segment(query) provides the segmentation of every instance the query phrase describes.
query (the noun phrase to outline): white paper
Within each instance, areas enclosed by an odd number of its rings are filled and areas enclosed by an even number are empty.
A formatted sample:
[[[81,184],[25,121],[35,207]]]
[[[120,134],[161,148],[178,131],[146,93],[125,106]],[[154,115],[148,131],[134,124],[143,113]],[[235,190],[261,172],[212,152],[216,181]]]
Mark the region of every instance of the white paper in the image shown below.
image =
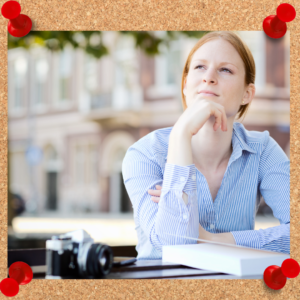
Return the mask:
[[[189,238],[190,239],[199,241],[202,243],[192,244],[178,245],[162,246],[162,261],[176,263],[192,267],[206,270],[215,271],[239,276],[262,275],[267,267],[271,265],[276,265],[280,266],[285,259],[290,258],[290,255],[277,252],[236,245],[214,242],[201,239]]]

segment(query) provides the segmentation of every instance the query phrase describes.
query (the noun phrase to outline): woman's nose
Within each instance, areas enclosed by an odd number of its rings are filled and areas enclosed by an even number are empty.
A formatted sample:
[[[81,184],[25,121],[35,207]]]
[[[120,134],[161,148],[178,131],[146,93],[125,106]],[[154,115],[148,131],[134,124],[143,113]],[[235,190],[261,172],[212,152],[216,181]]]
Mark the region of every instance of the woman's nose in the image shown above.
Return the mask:
[[[215,83],[217,82],[216,75],[213,70],[207,70],[203,75],[203,81],[207,83]]]

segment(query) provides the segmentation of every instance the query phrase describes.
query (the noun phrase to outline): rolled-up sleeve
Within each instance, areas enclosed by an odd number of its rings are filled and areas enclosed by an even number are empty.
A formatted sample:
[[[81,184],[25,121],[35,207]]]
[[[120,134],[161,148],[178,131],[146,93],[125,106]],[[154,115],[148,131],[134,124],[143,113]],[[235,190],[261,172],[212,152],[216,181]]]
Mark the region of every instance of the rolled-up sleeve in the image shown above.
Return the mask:
[[[280,222],[279,226],[272,227],[265,229],[241,231],[235,231],[231,232],[235,240],[237,245],[241,245],[261,249],[285,253],[290,254],[290,161],[282,149],[272,137],[269,137],[261,156],[258,179],[259,183],[258,187],[260,192],[268,206],[272,208],[273,214]]]
[[[162,170],[155,156],[147,155],[141,151],[132,146],[128,150],[124,158],[122,165],[122,170],[124,182],[126,189],[133,206],[135,221],[140,226],[155,249],[162,251],[162,245],[190,244],[196,243],[196,241],[185,237],[197,239],[199,234],[199,217],[197,201],[196,184],[196,172],[195,165],[182,166],[166,163],[163,175]],[[161,185],[162,187],[159,204],[151,201],[151,196],[148,192],[149,189],[155,189],[155,185]],[[183,193],[188,194],[188,200],[187,205],[183,199]]]

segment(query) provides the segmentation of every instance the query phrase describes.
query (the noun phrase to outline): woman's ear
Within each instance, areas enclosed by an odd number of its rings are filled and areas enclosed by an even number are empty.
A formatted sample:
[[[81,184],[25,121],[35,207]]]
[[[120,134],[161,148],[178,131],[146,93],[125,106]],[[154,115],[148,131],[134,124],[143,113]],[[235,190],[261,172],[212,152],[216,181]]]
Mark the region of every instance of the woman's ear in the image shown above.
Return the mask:
[[[251,102],[253,99],[255,95],[255,85],[251,83],[251,84],[248,85],[244,94],[243,100],[243,104],[247,104]]]

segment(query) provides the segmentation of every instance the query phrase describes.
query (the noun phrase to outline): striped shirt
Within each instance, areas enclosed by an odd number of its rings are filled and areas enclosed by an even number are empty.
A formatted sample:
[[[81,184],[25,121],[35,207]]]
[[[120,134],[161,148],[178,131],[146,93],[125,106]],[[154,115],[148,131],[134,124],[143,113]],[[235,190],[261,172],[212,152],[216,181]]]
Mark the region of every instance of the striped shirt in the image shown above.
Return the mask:
[[[185,237],[198,238],[199,234],[199,222],[206,231],[213,233],[231,232],[237,245],[285,253],[290,254],[290,161],[282,149],[267,131],[262,132],[246,130],[241,123],[235,122],[233,126],[232,145],[233,150],[219,190],[216,198],[213,202],[207,181],[203,174],[193,164],[186,166],[166,163],[167,159],[169,136],[173,127],[164,128],[153,131],[136,142],[128,148],[122,164],[122,170],[125,187],[132,203],[134,213],[135,229],[137,233],[138,241],[136,248],[138,254],[137,259],[162,259],[162,245],[187,244],[193,244],[197,241]],[[264,229],[254,230],[256,213],[262,197],[273,211],[273,215],[280,221],[280,225]],[[148,189],[156,190],[155,184],[162,186],[159,203],[152,202]],[[187,205],[183,199],[183,191],[188,195]]]

